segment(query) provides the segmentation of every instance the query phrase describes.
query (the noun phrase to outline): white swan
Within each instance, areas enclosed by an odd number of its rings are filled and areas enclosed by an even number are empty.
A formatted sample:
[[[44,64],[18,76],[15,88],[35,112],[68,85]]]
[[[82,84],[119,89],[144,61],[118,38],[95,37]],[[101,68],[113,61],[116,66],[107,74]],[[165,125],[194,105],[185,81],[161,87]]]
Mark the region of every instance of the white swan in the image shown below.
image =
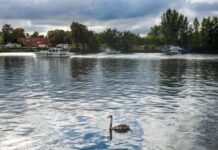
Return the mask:
[[[109,128],[110,130],[114,130],[116,132],[123,133],[131,130],[129,126],[125,124],[121,124],[113,126],[112,125],[113,117],[114,116],[110,115],[107,117],[110,118],[110,124]]]

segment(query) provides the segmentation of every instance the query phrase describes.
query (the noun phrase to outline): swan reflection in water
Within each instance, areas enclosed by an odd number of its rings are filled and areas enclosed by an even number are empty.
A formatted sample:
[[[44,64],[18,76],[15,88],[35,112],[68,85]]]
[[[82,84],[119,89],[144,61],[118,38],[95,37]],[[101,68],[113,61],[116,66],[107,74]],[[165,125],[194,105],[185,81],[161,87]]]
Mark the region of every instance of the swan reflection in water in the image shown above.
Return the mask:
[[[124,124],[120,124],[113,126],[112,125],[113,121],[113,117],[114,116],[110,115],[106,118],[110,118],[109,132],[109,136],[108,139],[111,140],[112,140],[112,135],[113,137],[112,133],[113,135],[112,131],[114,131],[118,133],[125,133],[132,130],[130,129],[129,125]]]
[[[108,138],[107,136],[108,140],[112,140],[113,138],[113,134],[111,129],[109,129],[109,134]]]

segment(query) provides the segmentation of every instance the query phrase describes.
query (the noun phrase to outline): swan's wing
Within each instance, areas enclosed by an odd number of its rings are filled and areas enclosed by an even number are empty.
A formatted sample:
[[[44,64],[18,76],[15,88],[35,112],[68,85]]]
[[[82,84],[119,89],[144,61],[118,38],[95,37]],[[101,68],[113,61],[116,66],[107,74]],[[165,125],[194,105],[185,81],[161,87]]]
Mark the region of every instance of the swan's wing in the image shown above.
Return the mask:
[[[115,131],[120,132],[126,132],[130,130],[131,130],[129,126],[125,124],[121,124],[113,126],[113,128],[111,128]]]
[[[119,124],[114,127],[118,128],[129,128],[129,126],[125,124]]]

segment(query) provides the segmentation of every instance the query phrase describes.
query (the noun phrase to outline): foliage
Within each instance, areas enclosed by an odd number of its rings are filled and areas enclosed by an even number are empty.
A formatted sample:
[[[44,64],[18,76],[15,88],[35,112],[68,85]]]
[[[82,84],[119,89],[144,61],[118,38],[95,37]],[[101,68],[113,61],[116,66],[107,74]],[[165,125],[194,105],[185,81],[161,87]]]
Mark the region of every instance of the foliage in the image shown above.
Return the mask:
[[[100,33],[99,36],[100,42],[105,44],[110,48],[117,50],[121,50],[123,52],[129,52],[133,47],[139,43],[140,43],[141,38],[137,35],[129,31],[127,31],[121,32],[116,29],[107,29],[107,30]]]
[[[218,53],[218,43],[217,45],[218,41],[218,17],[212,17],[214,18],[209,17],[207,18],[203,18],[201,25],[200,41],[202,45],[201,44],[202,49],[206,50],[209,49],[214,50],[212,51]]]
[[[182,47],[190,48],[193,52],[214,53],[218,53],[218,17],[213,17],[203,18],[201,25],[199,22],[197,18],[195,18],[192,24],[189,24],[188,19],[187,17],[182,14],[181,14],[175,10],[168,9],[161,17],[161,21],[160,25],[157,25],[153,26],[148,34],[145,39],[147,44],[154,45],[178,45]]]
[[[22,41],[22,38],[26,37],[25,36],[25,32],[23,28],[18,28],[14,29],[10,26],[12,25],[6,24],[5,24],[2,29],[2,33],[1,33],[4,40],[4,42],[5,44],[10,43],[20,43],[21,45]]]
[[[97,34],[92,31],[89,31],[88,34],[88,40],[87,47],[90,51],[94,52],[98,51],[100,46],[100,42]]]
[[[25,32],[23,28],[17,28],[15,29],[14,29],[12,34],[13,36],[13,41],[11,42],[16,43],[20,43],[21,45],[22,41],[22,38],[26,37],[25,36]]]
[[[84,51],[87,47],[90,51],[94,52],[92,51],[97,51],[99,47],[99,41],[96,35],[93,31],[89,31],[87,27],[87,26],[84,25],[77,22],[73,22],[71,25],[72,38],[76,45],[76,49],[80,49],[80,45],[82,47],[81,50]]]
[[[32,37],[39,37],[39,32],[35,31],[31,36]]]
[[[197,18],[195,16],[195,18],[193,22],[194,29],[192,31],[192,38],[190,39],[192,43],[188,44],[194,49],[198,49],[200,45],[200,34],[199,30],[200,24]]]
[[[88,30],[86,26],[77,22],[73,22],[71,25],[72,36],[74,43],[75,41],[76,47],[78,50],[79,48],[79,44],[83,45],[82,46],[83,51],[85,48],[86,43],[88,42],[88,38],[87,33],[88,35]]]
[[[52,46],[56,46],[58,44],[70,44],[71,42],[71,32],[62,30],[55,29],[57,30],[54,30],[48,31],[47,35],[49,39]]]
[[[119,48],[118,44],[120,39],[121,33],[122,32],[120,32],[116,29],[106,29],[108,30],[104,31],[103,32],[99,34],[99,38],[101,42],[102,43],[103,43],[107,44],[110,48],[117,49]]]
[[[4,43],[4,39],[0,34],[0,45]]]
[[[185,43],[187,38],[188,22],[188,18],[183,15],[179,13],[174,9],[175,10],[168,9],[166,12],[165,11],[161,17],[161,28],[165,43],[168,45],[176,45],[180,44],[180,45],[184,46]]]
[[[65,32],[64,43],[71,44],[72,42],[72,35],[71,31],[67,31]]]
[[[5,24],[2,29],[2,35],[4,39],[5,44],[6,43],[9,43],[13,41],[13,34],[12,36],[13,32],[13,27],[12,29],[11,25],[7,24]]]
[[[53,46],[63,43],[68,44],[75,44],[77,50],[84,52],[98,52],[100,47],[105,48],[107,47],[124,52],[138,51],[143,52],[152,52],[158,52],[162,46],[167,45],[177,45],[186,48],[190,48],[193,52],[204,53],[218,53],[218,16],[205,18],[201,21],[194,17],[193,23],[189,23],[188,18],[174,9],[175,10],[167,9],[162,15],[160,24],[152,26],[146,37],[141,37],[137,34],[127,31],[122,32],[115,29],[110,28],[98,34],[92,31],[88,30],[87,26],[77,22],[72,22],[70,27],[72,31],[66,31],[57,29],[46,32],[50,41]],[[13,29],[10,24],[5,24],[2,28],[2,32],[0,32],[0,44],[13,42],[16,43],[20,43],[22,38],[29,35],[27,32],[26,35],[24,29],[20,28]],[[39,32],[34,32],[30,37],[40,37]]]
[[[120,49],[124,52],[128,52],[132,49],[135,44],[136,46],[136,44],[138,37],[138,36],[133,33],[129,31],[125,31],[124,33],[123,31],[120,35],[120,40],[117,41],[120,41]]]
[[[163,42],[163,35],[161,31],[161,27],[160,25],[156,25],[152,27],[151,27],[150,31],[147,35],[146,39],[147,43],[151,44],[152,45],[161,45]]]

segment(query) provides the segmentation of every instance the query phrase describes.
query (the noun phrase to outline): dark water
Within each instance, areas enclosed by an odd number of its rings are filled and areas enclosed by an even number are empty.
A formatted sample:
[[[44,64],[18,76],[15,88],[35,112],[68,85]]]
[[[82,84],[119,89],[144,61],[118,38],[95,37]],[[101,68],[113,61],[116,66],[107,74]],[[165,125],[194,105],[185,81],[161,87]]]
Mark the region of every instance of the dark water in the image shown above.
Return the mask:
[[[102,54],[82,56],[74,56],[69,59],[49,59],[37,58],[32,54],[15,55],[11,56],[0,54],[0,150],[12,150],[16,149],[21,150],[63,150],[80,149],[84,150],[93,149],[118,149],[173,150],[218,150],[218,55],[196,55],[166,56],[159,54],[143,54],[107,56]],[[130,125],[133,131],[128,133],[123,134],[113,133],[110,141],[108,129],[109,121],[106,117],[110,114],[114,115],[114,123],[122,122]]]

